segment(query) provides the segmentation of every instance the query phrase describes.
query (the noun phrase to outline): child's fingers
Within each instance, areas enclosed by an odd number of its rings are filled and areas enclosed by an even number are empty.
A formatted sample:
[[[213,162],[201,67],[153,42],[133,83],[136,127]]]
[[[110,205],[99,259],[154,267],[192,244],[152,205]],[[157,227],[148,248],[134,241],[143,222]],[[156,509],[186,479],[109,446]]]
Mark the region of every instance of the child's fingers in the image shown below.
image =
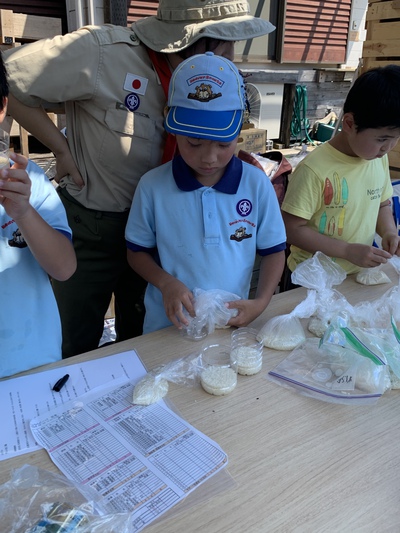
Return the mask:
[[[28,159],[24,156],[20,154],[16,154],[15,152],[10,152],[9,155],[10,159],[14,162],[13,168],[23,169],[23,170],[27,168],[28,163]]]

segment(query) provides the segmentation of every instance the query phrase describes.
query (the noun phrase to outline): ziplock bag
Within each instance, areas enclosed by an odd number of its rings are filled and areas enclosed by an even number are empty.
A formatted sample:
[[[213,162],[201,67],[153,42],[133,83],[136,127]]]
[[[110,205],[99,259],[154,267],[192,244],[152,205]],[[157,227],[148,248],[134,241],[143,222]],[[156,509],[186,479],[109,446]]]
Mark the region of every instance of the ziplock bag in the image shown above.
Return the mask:
[[[387,365],[379,364],[351,349],[337,345],[329,344],[320,344],[318,339],[310,338],[297,348],[267,375],[270,380],[280,385],[294,390],[303,395],[331,403],[354,405],[374,404],[390,386]]]

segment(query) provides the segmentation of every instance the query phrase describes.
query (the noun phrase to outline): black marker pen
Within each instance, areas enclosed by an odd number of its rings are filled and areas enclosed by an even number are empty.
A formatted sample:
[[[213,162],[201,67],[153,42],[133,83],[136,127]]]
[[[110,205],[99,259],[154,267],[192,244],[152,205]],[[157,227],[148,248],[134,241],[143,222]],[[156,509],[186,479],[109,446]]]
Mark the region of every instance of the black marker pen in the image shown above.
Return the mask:
[[[66,374],[55,383],[52,390],[58,392],[60,392],[63,386],[65,385],[69,378],[69,374]]]

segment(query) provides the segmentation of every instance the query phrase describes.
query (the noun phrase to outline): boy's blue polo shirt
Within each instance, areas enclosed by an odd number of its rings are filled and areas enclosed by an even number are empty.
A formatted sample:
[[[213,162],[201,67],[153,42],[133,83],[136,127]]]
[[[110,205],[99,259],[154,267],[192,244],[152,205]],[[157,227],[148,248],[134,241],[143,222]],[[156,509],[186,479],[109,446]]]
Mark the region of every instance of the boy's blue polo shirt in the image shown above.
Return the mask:
[[[186,163],[178,156],[174,160],[146,173],[140,181],[134,197],[126,229],[127,247],[134,251],[157,252],[162,268],[181,281],[191,290],[195,288],[207,289],[220,289],[235,293],[244,299],[248,298],[251,278],[256,254],[265,255],[283,250],[286,246],[286,236],[278,202],[274,189],[267,176],[259,169],[233,157],[219,182],[212,187],[205,187],[199,183]],[[144,328],[144,334],[171,325],[165,314],[161,292],[149,283],[145,297],[146,314]]]
[[[61,324],[57,305],[48,275],[37,261],[23,237],[16,222],[8,215],[3,206],[0,206],[0,372],[0,378],[56,361],[61,359]],[[48,224],[71,239],[71,233],[64,208],[54,187],[40,167],[30,160],[26,169],[31,182],[30,203]]]

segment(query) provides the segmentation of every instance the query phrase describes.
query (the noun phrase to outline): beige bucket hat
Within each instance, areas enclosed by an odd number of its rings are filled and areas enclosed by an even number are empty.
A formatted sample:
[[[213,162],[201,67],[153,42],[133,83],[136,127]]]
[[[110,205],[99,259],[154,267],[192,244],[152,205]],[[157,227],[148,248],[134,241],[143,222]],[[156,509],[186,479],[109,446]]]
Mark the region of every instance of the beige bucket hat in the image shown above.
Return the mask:
[[[249,15],[250,8],[247,0],[160,0],[156,16],[146,17],[132,24],[132,29],[141,41],[149,48],[157,52],[170,53],[178,52],[186,48],[201,38],[206,37],[228,41],[238,41],[250,39],[270,33],[275,30],[275,26],[268,21]]]

